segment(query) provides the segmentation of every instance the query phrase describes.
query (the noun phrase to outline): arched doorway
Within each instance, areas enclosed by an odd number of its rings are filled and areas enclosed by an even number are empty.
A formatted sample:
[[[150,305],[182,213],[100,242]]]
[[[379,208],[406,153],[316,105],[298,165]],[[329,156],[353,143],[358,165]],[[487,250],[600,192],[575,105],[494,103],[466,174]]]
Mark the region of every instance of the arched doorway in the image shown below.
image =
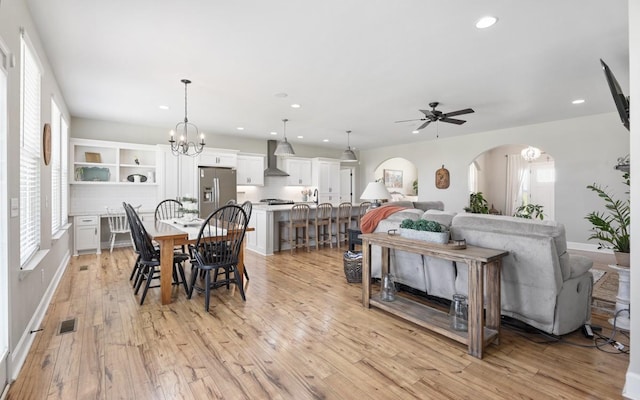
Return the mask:
[[[394,157],[383,162],[375,169],[374,176],[376,180],[382,180],[392,196],[393,201],[406,200],[413,201],[417,200],[418,192],[418,170],[412,162],[406,159],[399,157]]]
[[[482,192],[491,207],[502,215],[514,215],[520,206],[530,204],[543,206],[544,219],[555,220],[555,163],[553,157],[542,150],[534,148],[526,151],[531,146],[519,144],[499,146],[486,151],[474,159],[469,166],[469,192]]]

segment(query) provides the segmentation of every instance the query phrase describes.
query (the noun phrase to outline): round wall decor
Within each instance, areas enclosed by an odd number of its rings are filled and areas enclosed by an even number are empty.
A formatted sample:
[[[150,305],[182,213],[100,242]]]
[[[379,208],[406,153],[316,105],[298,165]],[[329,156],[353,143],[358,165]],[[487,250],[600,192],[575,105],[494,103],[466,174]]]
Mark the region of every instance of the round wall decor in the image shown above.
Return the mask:
[[[51,128],[50,123],[45,123],[43,130],[43,156],[44,164],[48,166],[51,160]]]

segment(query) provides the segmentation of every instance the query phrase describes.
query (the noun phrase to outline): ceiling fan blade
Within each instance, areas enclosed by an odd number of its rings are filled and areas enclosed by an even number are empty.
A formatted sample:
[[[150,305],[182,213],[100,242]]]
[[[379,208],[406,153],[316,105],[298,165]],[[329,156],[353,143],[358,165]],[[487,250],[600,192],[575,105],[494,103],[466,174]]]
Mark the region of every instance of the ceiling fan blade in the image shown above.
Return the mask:
[[[422,119],[415,119],[405,120],[393,121],[396,123],[408,122],[421,121],[426,119],[424,118],[420,118]]]
[[[442,116],[445,117],[449,117],[466,114],[473,113],[474,113],[474,110],[470,108],[468,108],[466,109],[460,110],[447,113]]]
[[[446,117],[439,120],[443,122],[451,123],[459,125],[463,124],[467,121],[463,120],[455,119]]]
[[[430,110],[418,110],[421,112],[426,116],[431,119],[436,117],[434,113]]]
[[[429,120],[428,120],[425,122],[420,126],[415,130],[420,130],[424,128],[432,122]]]

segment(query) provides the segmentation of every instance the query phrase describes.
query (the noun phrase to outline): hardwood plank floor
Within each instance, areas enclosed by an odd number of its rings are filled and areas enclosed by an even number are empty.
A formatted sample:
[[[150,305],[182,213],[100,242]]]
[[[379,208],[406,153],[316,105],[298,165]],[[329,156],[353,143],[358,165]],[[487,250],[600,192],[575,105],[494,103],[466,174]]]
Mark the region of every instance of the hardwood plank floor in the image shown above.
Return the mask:
[[[504,324],[500,344],[489,346],[482,361],[468,355],[464,346],[378,310],[362,308],[360,285],[345,283],[341,250],[333,249],[263,257],[247,251],[246,264],[251,278],[246,287],[247,301],[243,303],[235,289],[220,288],[213,291],[209,314],[204,311],[203,295],[197,294],[189,301],[179,286],[174,288],[172,305],[160,306],[159,288],[151,289],[142,307],[128,280],[134,255],[130,248],[72,258],[58,288],[18,379],[11,385],[6,399],[375,399],[579,399],[620,399],[629,358],[605,344],[600,351],[578,332],[563,337],[560,343]],[[77,317],[76,332],[57,335],[61,320]],[[603,326],[605,335],[612,333],[604,316],[594,315],[593,323]],[[618,332],[616,339],[627,344],[629,339]]]

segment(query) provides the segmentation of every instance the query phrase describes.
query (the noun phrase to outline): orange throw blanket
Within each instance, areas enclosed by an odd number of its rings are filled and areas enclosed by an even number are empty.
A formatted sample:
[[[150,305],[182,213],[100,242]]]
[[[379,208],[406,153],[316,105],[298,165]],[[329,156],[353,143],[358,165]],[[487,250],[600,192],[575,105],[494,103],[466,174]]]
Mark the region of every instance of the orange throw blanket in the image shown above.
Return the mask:
[[[386,206],[373,209],[369,211],[362,217],[361,222],[361,229],[362,233],[372,233],[376,228],[379,222],[394,213],[402,210],[407,209],[407,207],[395,206]]]

